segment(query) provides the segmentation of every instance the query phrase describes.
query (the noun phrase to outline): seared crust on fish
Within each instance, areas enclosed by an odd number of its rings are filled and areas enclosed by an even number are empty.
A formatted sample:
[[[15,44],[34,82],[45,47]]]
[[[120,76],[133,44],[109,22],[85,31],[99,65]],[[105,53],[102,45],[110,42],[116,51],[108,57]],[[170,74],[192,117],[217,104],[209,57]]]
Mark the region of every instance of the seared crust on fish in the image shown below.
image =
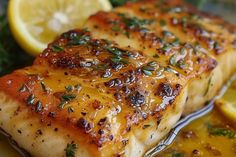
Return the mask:
[[[212,17],[198,12],[190,6],[173,2],[161,2],[153,0],[147,0],[134,3],[129,3],[110,12],[100,12],[90,17],[86,23],[83,29],[74,29],[63,34],[50,44],[36,59],[32,66],[17,70],[10,74],[0,78],[0,127],[11,136],[19,145],[35,157],[69,157],[73,156],[94,157],[105,157],[116,156],[137,157],[141,156],[160,141],[171,129],[181,116],[196,111],[215,96],[223,84],[232,74],[236,68],[236,42],[235,27],[216,17]]]

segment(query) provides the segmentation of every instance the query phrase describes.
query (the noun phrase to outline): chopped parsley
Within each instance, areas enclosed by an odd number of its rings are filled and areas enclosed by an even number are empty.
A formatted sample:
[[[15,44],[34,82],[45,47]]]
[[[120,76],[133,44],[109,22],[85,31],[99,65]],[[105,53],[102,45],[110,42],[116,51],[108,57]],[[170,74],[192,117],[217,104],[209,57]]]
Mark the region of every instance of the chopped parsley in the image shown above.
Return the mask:
[[[60,99],[61,99],[61,103],[59,104],[59,108],[62,109],[63,109],[68,102],[71,101],[76,98],[76,95],[72,94],[66,94],[62,95]]]
[[[66,91],[69,92],[73,91],[74,87],[71,85],[69,85],[65,87]]]
[[[88,44],[89,40],[90,42],[91,36],[87,35],[76,35],[72,37],[71,38],[71,39],[69,43],[69,45],[81,45]]]
[[[174,46],[178,46],[180,44],[180,40],[177,38],[175,38],[173,42],[171,44]]]
[[[109,52],[115,55],[120,56],[122,55],[124,51],[120,49],[113,47],[109,47],[107,48],[108,52]]]
[[[136,17],[128,17],[124,14],[119,14],[120,18],[121,17],[127,28],[132,29],[139,29],[143,27],[141,26],[148,25],[154,22],[154,20],[152,19],[140,19]]]
[[[171,64],[169,65],[175,66],[176,62],[176,55],[174,53],[170,58],[169,63]]]
[[[183,157],[185,156],[181,153],[173,153],[171,157]]]
[[[75,157],[75,152],[77,148],[77,145],[73,143],[69,144],[67,144],[67,146],[65,150],[66,156],[67,157]]]
[[[135,2],[139,0],[110,0],[111,4],[115,7],[123,5],[127,2],[130,1],[131,2]]]
[[[39,100],[36,104],[36,110],[34,111],[39,112],[42,110],[42,104]]]
[[[162,27],[166,25],[166,21],[164,20],[160,20],[159,24],[160,22],[160,26],[162,26]]]
[[[157,62],[156,61],[152,61],[150,62],[146,65],[154,67],[157,66]]]
[[[61,100],[66,101],[70,101],[76,98],[76,95],[72,94],[65,94],[61,96]]]
[[[154,68],[152,64],[151,66],[149,65],[145,66],[144,65],[141,69],[144,74],[150,76],[152,75],[152,71],[155,71],[155,66]],[[150,63],[153,64],[155,63]]]
[[[128,54],[127,53],[127,52],[118,48],[114,47],[109,47],[108,46],[107,51],[113,54],[113,56],[109,59],[114,63],[119,63],[128,64],[128,60],[122,57],[122,55]]]
[[[236,132],[227,128],[214,126],[210,123],[207,123],[207,128],[210,135],[219,136],[224,136],[230,138],[235,138],[236,136]]]
[[[34,94],[30,94],[27,99],[27,104],[30,105],[34,105],[35,98]]]
[[[44,92],[48,92],[48,88],[47,90],[46,86],[44,82],[40,82],[41,88],[42,88]]]
[[[113,26],[112,29],[112,31],[116,32],[120,31],[120,27],[118,26]]]
[[[52,46],[52,50],[55,52],[61,52],[65,50],[60,46],[55,44]]]
[[[171,50],[172,46],[173,45],[167,44],[166,44],[160,49],[165,52],[169,52]]]

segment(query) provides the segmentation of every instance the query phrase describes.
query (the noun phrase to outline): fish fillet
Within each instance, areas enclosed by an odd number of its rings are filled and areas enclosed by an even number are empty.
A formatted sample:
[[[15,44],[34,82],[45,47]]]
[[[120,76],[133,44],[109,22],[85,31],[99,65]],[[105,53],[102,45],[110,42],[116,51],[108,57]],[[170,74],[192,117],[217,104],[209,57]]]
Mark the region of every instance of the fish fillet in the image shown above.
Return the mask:
[[[231,76],[236,69],[236,30],[234,26],[217,17],[206,15],[185,4],[174,1],[166,2],[151,0],[129,3],[110,12],[99,12],[88,19],[83,29],[75,29],[64,33],[49,45],[35,60],[32,66],[17,70],[10,74],[0,78],[0,126],[18,145],[35,157],[110,157],[114,156],[135,157],[143,156],[145,152],[157,144],[170,130],[181,117],[197,110],[214,97],[227,79]]]

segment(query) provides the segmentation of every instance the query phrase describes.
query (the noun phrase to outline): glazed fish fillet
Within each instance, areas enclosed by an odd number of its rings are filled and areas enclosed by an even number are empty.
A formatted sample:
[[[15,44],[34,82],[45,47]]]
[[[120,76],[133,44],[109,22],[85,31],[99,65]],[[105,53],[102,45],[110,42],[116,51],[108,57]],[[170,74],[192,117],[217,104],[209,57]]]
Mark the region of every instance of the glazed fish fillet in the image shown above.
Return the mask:
[[[88,19],[83,29],[74,29],[63,34],[50,44],[36,59],[32,66],[17,70],[10,74],[0,78],[0,126],[18,145],[35,157],[111,157],[115,156],[134,157],[141,157],[149,149],[156,145],[170,130],[182,116],[200,109],[204,104],[215,96],[223,84],[233,73],[236,69],[236,30],[234,26],[218,18],[200,13],[190,6],[181,3],[147,0],[134,3],[129,3],[110,12],[99,12]]]

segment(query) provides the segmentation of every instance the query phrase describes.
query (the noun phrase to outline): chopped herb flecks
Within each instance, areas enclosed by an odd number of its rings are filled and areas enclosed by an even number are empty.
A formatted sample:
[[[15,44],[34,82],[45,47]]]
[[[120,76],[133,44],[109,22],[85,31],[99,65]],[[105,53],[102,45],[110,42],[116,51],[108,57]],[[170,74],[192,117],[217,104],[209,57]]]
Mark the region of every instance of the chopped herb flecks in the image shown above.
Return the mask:
[[[169,65],[175,66],[176,62],[176,55],[174,53],[170,58],[169,63],[171,64]]]
[[[72,94],[65,94],[63,95],[62,95],[60,99],[61,99],[61,101],[58,107],[61,109],[63,109],[68,102],[71,101],[76,98],[76,95]]]
[[[34,105],[35,98],[34,94],[30,94],[27,99],[27,104],[30,105]]]
[[[69,92],[73,91],[74,87],[71,85],[69,85],[65,87],[66,91]]]
[[[69,144],[67,144],[67,146],[65,150],[66,156],[67,157],[75,157],[75,152],[77,148],[77,145],[73,143]]]
[[[162,27],[166,25],[166,21],[164,20],[160,20],[159,24],[160,22],[160,26],[162,26]]]
[[[76,98],[76,95],[72,94],[65,94],[61,96],[61,100],[66,101],[70,101]]]
[[[42,104],[39,100],[36,104],[36,110],[34,111],[39,112],[42,110]]]
[[[81,45],[88,44],[89,40],[90,42],[91,37],[88,35],[74,35],[76,36],[72,36],[70,41],[69,44],[70,45]]]
[[[52,48],[53,51],[56,52],[61,52],[65,50],[61,47],[62,46],[57,45],[53,45]]]
[[[219,136],[224,136],[230,138],[235,138],[236,136],[236,132],[227,128],[214,126],[212,124],[208,123],[207,125],[208,131],[210,135]]]
[[[151,19],[139,19],[135,17],[128,17],[124,14],[119,14],[119,15],[122,19],[124,23],[125,23],[127,28],[130,29],[139,29],[143,26],[145,25],[149,25],[155,21]]]
[[[112,28],[112,32],[113,31],[117,32],[120,31],[120,27],[118,26],[113,26]]]
[[[185,156],[181,153],[173,153],[171,157],[183,157]]]
[[[167,44],[166,44],[160,49],[164,52],[169,52],[171,50],[172,46],[173,45]]]

